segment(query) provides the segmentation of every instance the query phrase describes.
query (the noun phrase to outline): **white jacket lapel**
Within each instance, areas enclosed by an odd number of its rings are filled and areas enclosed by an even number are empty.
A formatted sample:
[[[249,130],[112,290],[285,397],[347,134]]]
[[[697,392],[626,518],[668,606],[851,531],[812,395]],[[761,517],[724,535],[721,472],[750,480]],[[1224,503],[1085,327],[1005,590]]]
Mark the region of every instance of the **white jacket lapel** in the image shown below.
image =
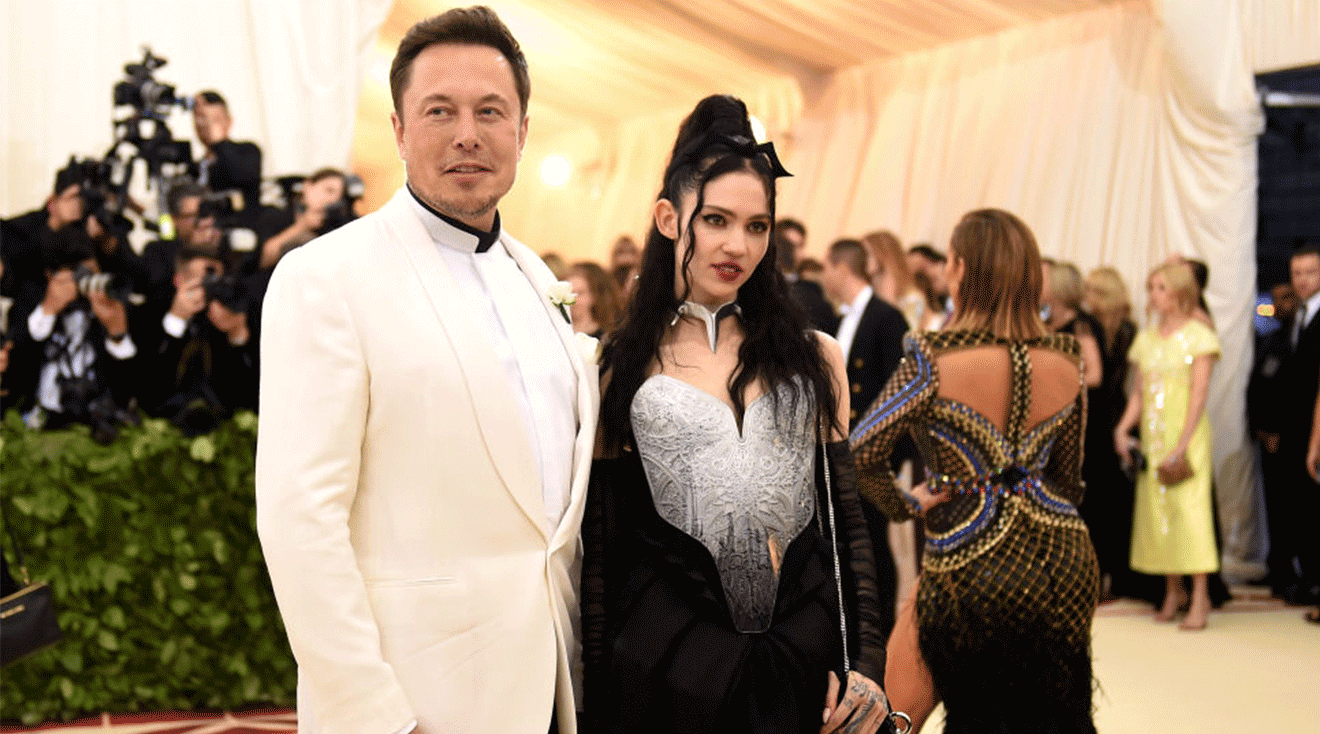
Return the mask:
[[[473,317],[434,242],[405,197],[410,196],[406,189],[400,189],[387,205],[391,227],[420,279],[440,326],[454,353],[463,356],[457,362],[493,465],[506,487],[524,512],[548,540],[551,534],[546,518],[539,471],[526,429],[506,376],[506,371],[489,340],[479,327],[480,321]]]

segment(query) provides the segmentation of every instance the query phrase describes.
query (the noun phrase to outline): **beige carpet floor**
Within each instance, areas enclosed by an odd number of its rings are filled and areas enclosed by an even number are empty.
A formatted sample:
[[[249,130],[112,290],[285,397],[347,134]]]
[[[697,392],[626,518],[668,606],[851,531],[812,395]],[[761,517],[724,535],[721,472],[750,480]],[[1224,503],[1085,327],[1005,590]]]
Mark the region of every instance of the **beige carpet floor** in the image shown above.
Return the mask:
[[[1235,599],[1211,614],[1207,629],[1199,632],[1181,632],[1175,623],[1156,624],[1151,605],[1126,599],[1101,605],[1093,629],[1094,672],[1100,687],[1095,699],[1097,728],[1101,734],[1239,734],[1246,731],[1267,734],[1320,734],[1320,626],[1303,621],[1304,608],[1286,607],[1257,589],[1234,588]],[[938,709],[922,730],[922,734],[942,732],[942,711]]]
[[[1303,621],[1304,609],[1286,607],[1257,589],[1238,588],[1233,601],[1211,615],[1206,631],[1182,632],[1173,624],[1155,624],[1150,605],[1125,599],[1103,605],[1098,611],[1093,634],[1094,669],[1100,688],[1096,698],[1098,730],[1104,734],[1320,734],[1320,626]],[[38,728],[45,734],[247,734],[290,732],[296,725],[292,711],[212,715],[167,713],[110,717]],[[938,709],[922,730],[922,734],[942,732],[942,713]],[[4,732],[33,731],[29,729],[3,727]]]

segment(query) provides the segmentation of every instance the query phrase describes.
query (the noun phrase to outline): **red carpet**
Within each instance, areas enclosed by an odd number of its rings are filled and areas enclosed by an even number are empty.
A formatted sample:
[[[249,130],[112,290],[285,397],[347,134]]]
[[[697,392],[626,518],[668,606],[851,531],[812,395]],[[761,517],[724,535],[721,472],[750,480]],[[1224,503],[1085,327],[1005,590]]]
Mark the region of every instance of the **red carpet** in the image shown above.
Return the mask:
[[[184,712],[173,712],[126,714],[104,714],[100,717],[59,724],[48,724],[30,728],[9,726],[0,727],[0,732],[40,732],[66,734],[91,734],[98,732],[121,734],[283,734],[297,731],[297,721],[295,712],[287,710],[256,710],[239,713],[223,713],[207,714]]]

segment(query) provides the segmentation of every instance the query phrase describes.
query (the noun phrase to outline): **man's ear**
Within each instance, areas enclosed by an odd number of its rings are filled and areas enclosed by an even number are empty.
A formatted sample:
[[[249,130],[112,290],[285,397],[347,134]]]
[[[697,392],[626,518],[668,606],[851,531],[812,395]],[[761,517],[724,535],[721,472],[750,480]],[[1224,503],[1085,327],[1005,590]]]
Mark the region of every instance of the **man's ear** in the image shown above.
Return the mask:
[[[524,114],[520,125],[518,147],[518,160],[521,161],[523,154],[529,128],[529,116]]]
[[[669,200],[660,198],[653,207],[653,218],[659,232],[669,239],[677,241],[679,232],[678,223],[678,213],[673,204]]]
[[[406,160],[403,138],[403,134],[404,130],[402,121],[397,112],[390,112],[390,118],[396,141],[397,152],[401,160]]]

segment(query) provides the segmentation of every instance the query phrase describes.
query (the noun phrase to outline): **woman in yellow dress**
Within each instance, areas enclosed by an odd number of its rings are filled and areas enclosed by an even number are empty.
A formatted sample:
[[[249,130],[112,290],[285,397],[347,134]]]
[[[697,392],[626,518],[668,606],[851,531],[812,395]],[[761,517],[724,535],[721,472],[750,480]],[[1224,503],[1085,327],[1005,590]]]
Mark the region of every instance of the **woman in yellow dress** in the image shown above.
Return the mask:
[[[1133,460],[1132,428],[1137,427],[1146,464],[1137,482],[1130,564],[1135,571],[1166,577],[1166,593],[1155,619],[1171,622],[1185,598],[1181,576],[1192,575],[1191,603],[1181,630],[1203,630],[1211,604],[1206,575],[1218,571],[1211,491],[1213,469],[1211,428],[1205,413],[1211,371],[1221,349],[1214,331],[1193,318],[1198,288],[1189,267],[1180,263],[1166,263],[1154,269],[1147,280],[1149,306],[1155,321],[1138,335],[1129,352],[1134,378],[1127,408],[1114,433],[1115,448],[1124,462]],[[1173,468],[1183,457],[1191,465],[1192,477],[1170,485],[1161,481],[1158,468]]]

